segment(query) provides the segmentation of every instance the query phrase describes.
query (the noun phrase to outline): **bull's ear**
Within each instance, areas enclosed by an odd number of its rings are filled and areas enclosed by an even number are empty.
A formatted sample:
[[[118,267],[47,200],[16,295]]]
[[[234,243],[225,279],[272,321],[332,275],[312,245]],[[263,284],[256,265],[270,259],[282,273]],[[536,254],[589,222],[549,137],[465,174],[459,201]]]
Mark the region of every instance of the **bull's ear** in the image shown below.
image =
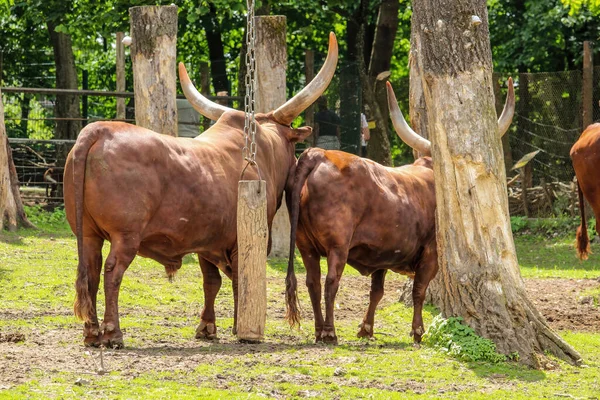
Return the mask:
[[[312,127],[304,126],[305,127],[293,128],[288,128],[286,134],[286,135],[288,139],[291,143],[296,143],[302,141],[312,134]]]

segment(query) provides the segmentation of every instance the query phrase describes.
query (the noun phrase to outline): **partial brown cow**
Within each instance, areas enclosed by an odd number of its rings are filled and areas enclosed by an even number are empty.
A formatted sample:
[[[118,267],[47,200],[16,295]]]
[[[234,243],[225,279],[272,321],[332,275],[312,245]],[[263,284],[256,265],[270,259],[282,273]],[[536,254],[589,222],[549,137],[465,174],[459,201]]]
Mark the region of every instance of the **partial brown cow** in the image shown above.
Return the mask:
[[[71,227],[77,236],[79,262],[76,289],[75,314],[84,321],[84,344],[94,346],[123,347],[123,335],[119,325],[118,296],[123,274],[137,254],[154,259],[165,266],[168,275],[172,276],[181,266],[183,255],[197,252],[202,272],[205,303],[195,337],[216,337],[214,302],[221,285],[220,270],[232,279],[235,308],[237,312],[237,240],[236,223],[238,184],[242,171],[247,164],[242,158],[245,114],[210,101],[198,93],[189,79],[184,66],[180,63],[179,70],[183,90],[190,103],[203,115],[218,122],[195,139],[170,137],[122,122],[97,122],[83,129],[66,162],[64,180],[64,191],[66,214]],[[308,127],[294,129],[289,126],[294,118],[318,98],[327,87],[335,71],[337,60],[337,44],[335,36],[331,33],[328,56],[318,76],[299,93],[276,110],[267,114],[257,114],[257,164],[267,188],[267,215],[269,230],[281,200],[286,183],[295,165],[294,145],[312,132]],[[104,282],[106,305],[103,324],[99,326],[96,309],[96,299],[102,263],[101,249],[105,239],[112,243],[105,263]],[[245,171],[244,179],[257,179],[256,167],[250,166]],[[234,328],[237,315],[234,311]]]
[[[577,141],[570,150],[570,154],[577,179],[581,220],[581,223],[577,230],[576,237],[576,246],[578,257],[583,260],[587,259],[590,252],[589,240],[585,215],[585,207],[584,196],[592,207],[597,222],[600,217],[600,183],[597,176],[598,170],[600,166],[600,124],[596,123],[588,126]],[[600,233],[600,226],[596,223],[596,232]]]
[[[424,155],[412,164],[395,168],[386,167],[367,159],[339,151],[330,151],[314,148],[306,150],[299,158],[290,203],[291,227],[291,242],[286,286],[287,318],[292,325],[299,321],[294,270],[294,244],[298,245],[307,273],[306,281],[314,313],[316,341],[337,343],[334,321],[334,304],[341,277],[347,263],[363,275],[371,277],[370,302],[357,337],[372,337],[375,310],[384,293],[384,279],[388,270],[414,277],[413,295],[414,309],[411,334],[415,343],[419,343],[424,332],[422,309],[428,284],[438,271],[435,220],[436,198],[429,141],[412,131],[402,116],[392,89],[388,82],[388,99],[391,117],[397,133],[403,141]],[[504,134],[510,125],[514,111],[514,93],[510,79],[509,93],[504,111],[499,120],[499,135]],[[320,259],[323,255],[327,258],[328,271],[325,282],[325,320],[321,308],[321,284]]]

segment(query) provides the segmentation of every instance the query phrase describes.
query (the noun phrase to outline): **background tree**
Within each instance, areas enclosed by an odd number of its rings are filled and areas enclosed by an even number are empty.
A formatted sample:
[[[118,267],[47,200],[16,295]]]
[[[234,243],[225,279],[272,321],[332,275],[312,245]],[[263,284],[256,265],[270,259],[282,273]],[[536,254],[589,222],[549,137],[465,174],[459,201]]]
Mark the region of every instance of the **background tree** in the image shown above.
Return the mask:
[[[4,120],[4,109],[0,91],[0,232],[5,227],[14,232],[19,226],[32,228],[34,227],[28,220],[25,214],[23,205],[19,193],[19,188],[17,176],[14,164],[12,158],[11,151],[5,129]]]
[[[469,0],[447,3],[442,8],[437,0],[413,0],[413,24],[423,32],[418,60],[428,118],[429,133],[432,144],[437,204],[436,219],[440,269],[438,279],[443,289],[437,296],[440,300],[437,304],[444,316],[461,316],[477,333],[494,341],[499,351],[507,355],[518,353],[520,362],[533,366],[539,366],[539,354],[547,351],[570,362],[580,362],[580,355],[552,331],[527,297],[520,274],[511,232],[506,193],[506,181],[493,97],[491,49],[489,39],[487,8],[484,0]]]

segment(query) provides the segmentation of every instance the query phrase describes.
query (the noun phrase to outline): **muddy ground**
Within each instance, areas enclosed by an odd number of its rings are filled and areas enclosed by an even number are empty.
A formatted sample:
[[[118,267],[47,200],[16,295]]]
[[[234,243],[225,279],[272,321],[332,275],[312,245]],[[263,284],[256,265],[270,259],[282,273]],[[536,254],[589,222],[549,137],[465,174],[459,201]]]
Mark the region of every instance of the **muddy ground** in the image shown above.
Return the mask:
[[[98,350],[85,349],[82,345],[81,327],[74,324],[63,329],[34,329],[24,334],[18,331],[0,332],[0,391],[31,380],[33,376],[49,377],[62,372],[80,374],[85,379],[86,374],[96,375],[101,366]],[[191,370],[201,363],[215,362],[215,357],[222,359],[235,358],[243,354],[273,353],[300,344],[297,336],[283,334],[267,338],[263,344],[255,345],[234,344],[235,339],[230,332],[220,331],[220,339],[217,343],[197,341],[192,338],[176,344],[157,341],[140,329],[133,334],[144,337],[144,345],[120,350],[104,350],[104,369],[118,371],[125,376],[134,377],[149,371],[172,371]],[[538,309],[547,319],[551,327],[557,330],[600,332],[600,311],[598,300],[584,296],[585,291],[600,287],[598,280],[552,279],[527,279],[526,284],[530,296]],[[360,277],[344,277],[344,283],[340,288],[336,310],[336,320],[350,320],[359,323],[367,305],[370,280]],[[380,308],[396,302],[405,281],[391,278],[386,284],[386,294],[381,302]],[[0,318],[12,320],[33,318],[40,316],[9,313],[0,313]],[[282,307],[269,307],[268,319],[275,320],[282,318]],[[171,321],[166,318],[162,324],[166,328],[185,324],[185,321]],[[49,315],[71,315],[71,310],[49,311]],[[288,361],[289,353],[280,352],[282,366]],[[330,352],[329,347],[314,347],[316,353]],[[225,316],[232,311],[230,306],[219,310]],[[311,321],[305,321],[305,329],[311,329]],[[213,350],[207,351],[207,346],[212,346]],[[224,384],[229,379],[223,376]],[[26,345],[16,343],[24,341]]]

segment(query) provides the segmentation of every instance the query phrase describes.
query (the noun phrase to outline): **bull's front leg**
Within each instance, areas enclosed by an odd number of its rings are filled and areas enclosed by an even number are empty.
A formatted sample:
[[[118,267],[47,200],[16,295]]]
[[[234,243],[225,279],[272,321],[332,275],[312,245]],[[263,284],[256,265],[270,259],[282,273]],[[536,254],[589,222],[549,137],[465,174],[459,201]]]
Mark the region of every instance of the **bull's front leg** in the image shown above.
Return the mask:
[[[375,310],[377,306],[384,294],[384,283],[387,270],[381,269],[374,272],[371,276],[370,302],[368,308],[362,323],[361,323],[359,332],[357,334],[358,338],[366,337],[370,338],[373,337],[374,321]]]
[[[341,248],[335,248],[330,250],[327,256],[328,270],[325,282],[325,302],[326,314],[324,326],[321,337],[321,340],[326,343],[336,344],[338,343],[338,339],[336,335],[334,324],[334,310],[335,300],[339,286],[340,281],[347,259],[348,251]]]
[[[199,255],[199,260],[203,277],[204,303],[204,308],[201,315],[201,320],[199,326],[197,327],[195,337],[198,339],[215,339],[217,336],[217,331],[215,313],[214,307],[215,299],[220,289],[222,282],[221,276],[218,268],[212,263]]]
[[[123,335],[120,326],[118,307],[118,302],[120,287],[124,273],[134,259],[139,247],[139,241],[135,235],[127,235],[119,236],[115,235],[112,239],[110,252],[106,260],[104,272],[104,285],[106,306],[104,318],[103,322],[100,328],[102,332],[101,340],[101,344],[109,348],[124,348]]]

